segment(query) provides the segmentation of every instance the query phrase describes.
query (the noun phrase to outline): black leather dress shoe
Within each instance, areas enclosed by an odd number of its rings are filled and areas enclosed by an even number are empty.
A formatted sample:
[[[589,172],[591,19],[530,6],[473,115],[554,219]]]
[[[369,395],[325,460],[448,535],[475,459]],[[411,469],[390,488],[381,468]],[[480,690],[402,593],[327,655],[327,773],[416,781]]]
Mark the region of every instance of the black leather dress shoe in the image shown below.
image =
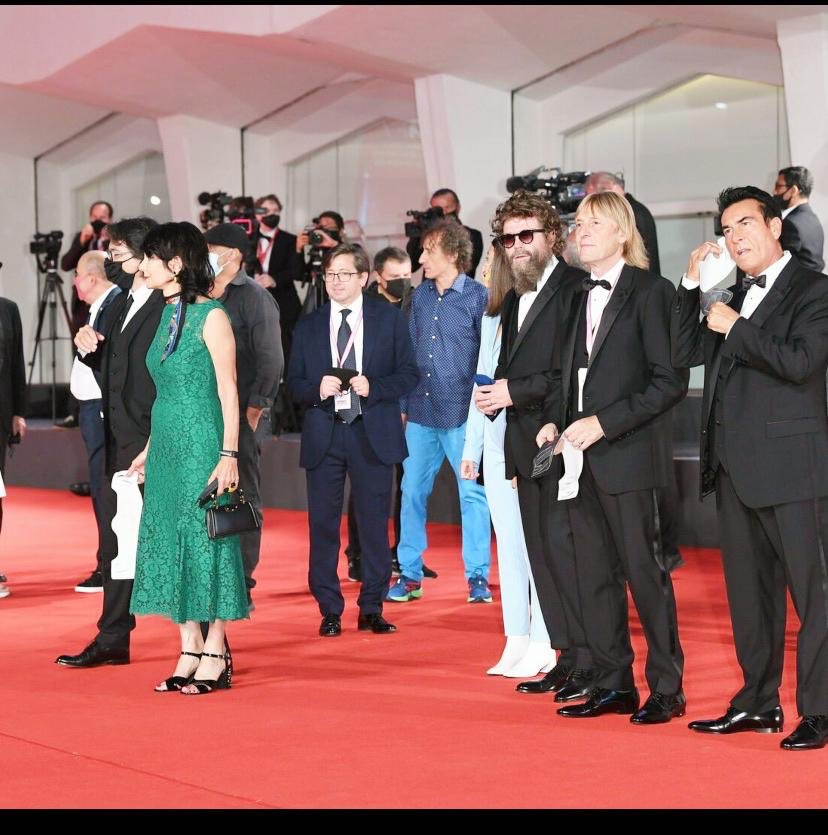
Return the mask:
[[[54,425],[59,428],[76,428],[78,425],[78,421],[74,415],[71,414],[60,420],[54,420]]]
[[[557,713],[562,716],[573,718],[591,718],[607,714],[631,714],[637,712],[639,705],[639,695],[637,689],[623,691],[595,688],[586,702],[580,705],[574,705],[558,709]]]
[[[516,691],[526,693],[537,693],[556,692],[562,687],[573,670],[567,666],[556,665],[552,670],[545,675],[542,679],[522,682],[516,686]]]
[[[358,618],[358,631],[371,631],[377,634],[386,634],[394,632],[397,630],[396,626],[386,621],[380,613],[374,613],[370,614],[360,614]]]
[[[682,691],[674,695],[665,695],[654,691],[642,707],[630,719],[631,723],[638,724],[659,724],[668,722],[670,719],[684,716],[686,709],[686,699]]]
[[[828,716],[822,715],[806,715],[802,720],[794,732],[780,742],[780,747],[786,750],[804,750],[823,748],[828,740]]]
[[[55,660],[57,664],[78,668],[86,668],[104,665],[125,665],[130,663],[129,649],[117,649],[102,647],[94,641],[78,655],[61,655]]]
[[[557,692],[554,698],[555,702],[562,703],[588,698],[593,688],[594,672],[590,670],[585,670],[575,669],[570,675],[564,684]]]
[[[331,614],[332,615],[325,615],[323,618],[319,628],[319,635],[323,637],[332,637],[339,636],[342,630],[341,625],[341,620],[340,616]]]
[[[438,573],[424,564],[422,569],[424,578],[435,579],[438,577]]]
[[[78,482],[70,485],[69,489],[73,494],[84,497],[87,497],[91,495],[91,487],[89,482]]]
[[[784,719],[782,707],[778,706],[772,710],[753,714],[730,707],[724,716],[714,720],[697,720],[689,723],[688,727],[692,730],[703,733],[726,734],[750,731],[762,733],[778,733],[782,731]]]

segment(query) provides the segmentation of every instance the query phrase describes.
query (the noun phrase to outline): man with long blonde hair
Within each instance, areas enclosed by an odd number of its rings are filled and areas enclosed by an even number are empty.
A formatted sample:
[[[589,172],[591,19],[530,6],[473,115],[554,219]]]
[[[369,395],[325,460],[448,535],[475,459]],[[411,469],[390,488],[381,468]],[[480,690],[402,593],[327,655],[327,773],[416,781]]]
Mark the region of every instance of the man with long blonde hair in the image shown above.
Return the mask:
[[[659,424],[662,416],[686,395],[689,373],[676,370],[671,363],[669,324],[674,287],[668,280],[649,272],[647,255],[629,203],[616,193],[606,192],[586,196],[576,215],[576,240],[580,259],[591,271],[574,297],[567,319],[568,327],[558,345],[561,382],[545,405],[548,422],[537,436],[538,445],[557,436],[556,415],[564,417],[563,444],[569,444],[584,455],[577,497],[568,501],[575,548],[578,587],[587,640],[595,666],[594,687],[585,703],[558,710],[563,717],[588,718],[608,713],[631,714],[635,724],[661,723],[684,714],[685,700],[682,691],[683,656],[677,630],[675,598],[662,550],[656,490],[663,486],[663,457],[671,451]],[[651,696],[639,711],[639,696],[634,684],[627,604],[628,583],[649,645],[645,669]]]

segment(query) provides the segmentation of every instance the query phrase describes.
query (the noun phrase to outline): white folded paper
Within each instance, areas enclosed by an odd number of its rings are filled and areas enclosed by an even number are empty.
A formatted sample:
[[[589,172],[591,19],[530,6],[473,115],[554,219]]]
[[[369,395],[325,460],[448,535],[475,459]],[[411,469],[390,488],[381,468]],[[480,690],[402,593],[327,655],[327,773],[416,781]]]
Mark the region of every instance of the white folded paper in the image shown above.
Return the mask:
[[[720,256],[715,256],[711,251],[699,265],[700,275],[700,292],[705,292],[717,286],[729,276],[736,266],[725,245],[725,240],[722,236],[716,241],[721,251]]]
[[[114,473],[112,480],[112,488],[117,496],[117,512],[112,522],[112,530],[116,533],[118,541],[118,557],[111,562],[111,575],[113,580],[134,579],[138,536],[143,504],[142,494],[139,488],[137,474],[128,477],[126,470]]]
[[[575,447],[568,439],[564,438],[564,445],[561,453],[564,460],[564,476],[559,480],[558,495],[558,500],[562,501],[574,498],[579,494],[579,480],[583,467],[583,453],[581,449]]]
[[[6,497],[6,493],[4,484],[2,476],[2,474],[0,471],[0,498]]]

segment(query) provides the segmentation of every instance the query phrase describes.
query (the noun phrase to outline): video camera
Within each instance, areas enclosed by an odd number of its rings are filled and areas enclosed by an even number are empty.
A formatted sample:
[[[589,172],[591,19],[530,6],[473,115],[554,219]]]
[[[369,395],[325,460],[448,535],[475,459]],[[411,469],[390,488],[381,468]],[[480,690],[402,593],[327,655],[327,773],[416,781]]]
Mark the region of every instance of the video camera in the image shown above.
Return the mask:
[[[537,193],[546,198],[551,205],[563,216],[574,213],[585,196],[585,184],[590,172],[574,172],[562,173],[560,168],[555,167],[551,168],[542,166],[524,176],[511,176],[506,183],[506,189],[511,194],[521,189]],[[538,176],[543,174],[547,176]]]
[[[35,233],[29,246],[30,254],[35,255],[37,259],[38,267],[44,273],[50,270],[56,270],[57,266],[57,259],[62,245],[63,233],[61,230],[54,230],[47,233]],[[42,263],[40,256],[44,256]]]
[[[431,207],[425,211],[413,210],[406,211],[406,215],[413,218],[413,220],[405,224],[405,234],[407,238],[414,239],[418,239],[422,237],[423,233],[430,224],[440,219],[444,216],[444,212],[442,208],[438,206],[436,207]]]
[[[229,194],[222,191],[211,193],[205,191],[199,194],[197,198],[199,205],[209,207],[200,213],[199,219],[202,226],[205,230],[210,225],[217,225],[225,221],[225,207],[230,203],[232,199]]]

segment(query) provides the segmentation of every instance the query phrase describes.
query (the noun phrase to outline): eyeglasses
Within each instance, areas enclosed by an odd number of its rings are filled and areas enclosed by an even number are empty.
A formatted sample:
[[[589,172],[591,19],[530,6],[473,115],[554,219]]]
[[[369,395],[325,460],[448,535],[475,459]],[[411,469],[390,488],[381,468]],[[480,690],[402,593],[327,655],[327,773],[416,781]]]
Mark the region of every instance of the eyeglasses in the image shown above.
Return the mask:
[[[501,234],[495,238],[505,249],[509,249],[513,247],[517,239],[526,244],[530,244],[533,240],[535,233],[542,233],[546,230],[540,229],[525,229],[516,234]]]
[[[358,272],[326,272],[324,275],[324,280],[329,283],[335,282],[342,283],[346,283],[352,280],[354,276],[360,275]]]

